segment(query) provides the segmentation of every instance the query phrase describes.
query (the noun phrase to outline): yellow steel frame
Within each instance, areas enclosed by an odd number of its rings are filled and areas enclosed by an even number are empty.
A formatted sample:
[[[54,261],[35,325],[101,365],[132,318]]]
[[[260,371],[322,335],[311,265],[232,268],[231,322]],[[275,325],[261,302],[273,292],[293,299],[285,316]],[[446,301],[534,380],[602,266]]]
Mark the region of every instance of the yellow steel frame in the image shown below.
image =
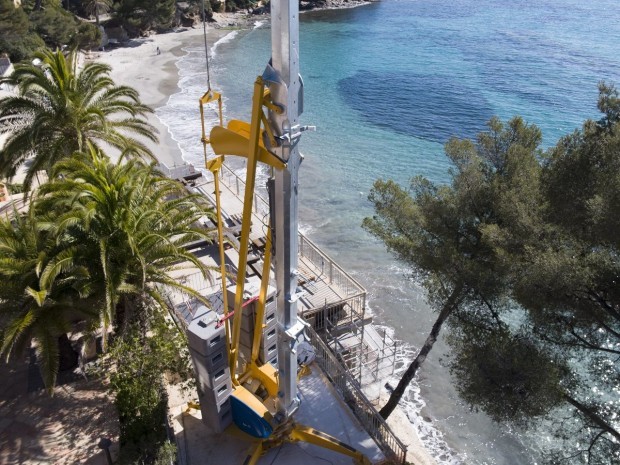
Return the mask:
[[[222,223],[218,178],[225,154],[247,157],[246,181],[244,197],[233,323],[231,335],[227,327],[227,338],[229,342],[229,361],[235,396],[254,407],[257,412],[262,411],[265,419],[273,423],[272,415],[257,398],[242,385],[249,377],[257,378],[273,399],[278,393],[277,370],[268,363],[259,366],[258,357],[271,265],[272,234],[268,227],[263,267],[252,346],[251,359],[241,374],[237,375],[237,368],[243,305],[244,286],[247,267],[248,250],[256,172],[258,161],[277,169],[284,169],[287,165],[266,148],[262,138],[267,138],[272,147],[278,145],[262,107],[278,113],[282,112],[282,108],[272,102],[270,92],[260,76],[255,80],[251,120],[251,124],[236,120],[230,121],[227,128],[223,127],[221,112],[221,95],[210,90],[200,100],[201,116],[203,116],[203,105],[214,100],[219,101],[220,115],[220,126],[215,126],[210,133],[210,138],[205,137],[204,116],[202,122],[202,141],[205,147],[205,162],[208,169],[214,174],[216,195],[216,207],[218,218],[218,230],[225,313],[229,313],[226,298],[226,278],[225,274]],[[304,441],[352,457],[357,465],[371,465],[370,461],[359,451],[333,437],[315,429],[296,423],[290,418],[275,429],[270,438],[256,443],[243,464],[255,465],[264,452],[285,442]],[[210,144],[217,157],[206,162],[206,144]]]
[[[336,438],[310,427],[296,423],[291,420],[280,426],[268,439],[258,442],[253,445],[244,461],[244,465],[256,465],[261,456],[270,449],[281,445],[285,442],[293,443],[302,441],[352,457],[355,465],[372,465],[372,462],[363,454],[347,444],[340,441]]]
[[[204,114],[204,108],[207,104],[212,102],[217,101],[218,105],[218,111],[220,126],[223,126],[223,116],[222,97],[220,93],[209,89],[199,100],[201,119],[201,130],[202,128],[201,139],[203,145],[205,161],[205,167],[207,164],[207,154],[206,147],[210,141],[206,136],[206,132]]]
[[[223,155],[239,155],[247,158],[246,181],[244,196],[236,290],[235,294],[233,326],[229,338],[229,363],[234,385],[239,386],[239,380],[237,367],[239,352],[239,344],[242,316],[244,287],[247,264],[248,249],[256,172],[258,161],[277,169],[282,169],[286,166],[282,161],[266,149],[262,138],[266,136],[272,145],[277,144],[263,110],[263,106],[276,111],[282,110],[272,103],[269,90],[265,86],[261,76],[255,80],[251,120],[251,124],[236,120],[230,121],[227,128],[223,127],[222,117],[219,125],[212,128],[209,139],[205,135],[203,105],[213,100],[216,94],[221,106],[221,97],[213,91],[207,92],[200,101],[203,129],[202,144],[210,144],[215,154],[223,160]],[[264,315],[271,261],[271,233],[268,229],[264,266],[258,305],[258,315]],[[255,326],[251,362],[245,371],[251,371],[259,376],[257,370],[258,348],[262,334],[262,328],[260,324]],[[221,209],[217,206],[218,212],[218,231],[221,249],[223,240],[223,234],[221,228]],[[222,163],[217,159],[206,164],[213,167],[215,175]],[[219,206],[219,186],[216,175],[216,202]],[[223,265],[223,249],[220,250],[223,275],[225,272]],[[226,283],[223,277],[223,287],[225,296]]]
[[[267,232],[264,257],[263,270],[261,278],[261,286],[257,305],[256,316],[251,355],[251,364],[257,364],[258,360],[260,345],[262,334],[263,324],[265,313],[266,301],[266,297],[269,281],[271,266],[271,250],[272,246],[271,233],[270,227]]]
[[[231,348],[231,372],[233,376],[233,383],[238,384],[235,374],[238,357],[242,315],[242,309],[245,279],[247,267],[247,261],[249,240],[255,183],[256,171],[261,142],[261,123],[265,119],[262,107],[265,97],[269,98],[269,92],[265,87],[262,78],[258,77],[255,81],[250,130],[248,142],[246,174],[246,182],[244,196],[241,234],[240,239],[239,262],[238,266],[234,308],[234,314]],[[259,296],[259,303],[263,302],[263,312],[267,287],[262,285]],[[268,282],[269,269],[263,275],[263,282]],[[255,333],[261,330],[260,325],[255,325]],[[212,138],[216,139],[217,135],[212,133]]]
[[[223,125],[223,120],[222,97],[220,93],[213,91],[210,88],[199,100],[201,119],[201,140],[203,144],[205,167],[213,174],[215,191],[217,224],[219,249],[220,263],[220,269],[222,284],[222,295],[224,315],[228,314],[228,306],[226,289],[227,285],[227,276],[225,264],[225,257],[223,235],[222,215],[220,193],[219,179],[220,171],[224,161],[224,156],[221,155],[211,160],[207,160],[207,146],[210,142],[210,139],[206,137],[206,132],[204,114],[204,107],[211,102],[217,101],[220,126]],[[231,331],[229,322],[227,318],[225,321],[226,341],[230,361],[230,333]]]

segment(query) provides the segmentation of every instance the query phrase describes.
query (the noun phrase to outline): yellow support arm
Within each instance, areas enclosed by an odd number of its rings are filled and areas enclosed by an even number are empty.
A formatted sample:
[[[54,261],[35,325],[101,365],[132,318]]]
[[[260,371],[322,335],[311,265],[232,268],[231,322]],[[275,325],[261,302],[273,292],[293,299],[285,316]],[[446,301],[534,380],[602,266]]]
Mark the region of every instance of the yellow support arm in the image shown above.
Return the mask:
[[[218,111],[220,126],[223,126],[223,116],[222,101],[221,94],[209,89],[199,100],[200,111],[201,119],[201,139],[203,146],[205,166],[207,165],[207,152],[206,147],[210,140],[206,136],[206,132],[204,116],[204,106],[214,101],[218,101]]]
[[[250,136],[248,141],[246,179],[243,208],[242,222],[236,292],[235,291],[234,316],[231,349],[230,367],[233,383],[239,385],[236,368],[239,352],[240,333],[241,329],[243,296],[247,265],[247,261],[252,209],[254,193],[256,171],[260,146],[260,123],[263,112],[262,105],[265,89],[263,80],[260,76],[255,80],[254,89]]]
[[[215,153],[219,155],[235,155],[244,157],[248,157],[249,134],[246,130],[246,124],[249,130],[249,126],[246,122],[232,120],[226,128],[218,126],[213,127],[210,134],[210,142]],[[281,160],[267,150],[262,142],[262,137],[260,137],[257,156],[259,161],[277,169],[282,169],[286,166]]]
[[[220,196],[219,173],[224,161],[224,156],[219,156],[207,162],[206,166],[208,170],[212,172],[214,179],[216,206],[217,224],[220,264],[220,269],[222,285],[222,294],[223,308],[224,315],[228,315],[229,311],[228,307],[227,288],[227,279],[225,259],[224,243],[221,202]],[[226,341],[229,357],[230,364],[230,344],[231,330],[229,320],[225,320]]]
[[[268,228],[266,239],[265,249],[260,291],[256,309],[256,318],[254,328],[253,340],[251,358],[252,363],[257,364],[263,327],[266,303],[266,297],[268,288],[271,269],[271,228]]]
[[[331,436],[318,430],[299,424],[295,424],[289,435],[290,442],[302,441],[352,457],[357,465],[372,465],[369,459],[359,451]]]

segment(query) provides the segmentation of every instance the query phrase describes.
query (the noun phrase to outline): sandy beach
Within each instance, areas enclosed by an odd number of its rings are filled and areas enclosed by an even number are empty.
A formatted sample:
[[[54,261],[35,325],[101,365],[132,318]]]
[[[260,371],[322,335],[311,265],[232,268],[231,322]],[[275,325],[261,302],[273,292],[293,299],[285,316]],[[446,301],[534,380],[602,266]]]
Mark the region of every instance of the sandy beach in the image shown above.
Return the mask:
[[[179,75],[176,61],[185,54],[183,46],[203,36],[203,27],[197,27],[180,31],[154,35],[147,38],[132,39],[129,46],[120,47],[109,51],[93,53],[88,59],[104,62],[112,67],[111,76],[117,84],[127,85],[138,90],[143,103],[155,109],[166,104],[170,96],[178,90]],[[183,164],[182,154],[178,145],[173,139],[166,125],[153,113],[147,119],[158,131],[159,143],[146,143],[160,162],[168,166]],[[214,27],[211,22],[207,27],[207,41],[210,47],[223,37],[231,32],[230,28]],[[218,16],[220,22],[225,25],[237,22],[237,16]],[[196,95],[196,118],[199,119],[198,100],[200,95]],[[197,141],[201,137],[197,133]]]
[[[182,47],[192,37],[204,33],[199,27],[181,32],[174,32],[133,40],[130,47],[121,47],[108,51],[93,54],[89,57],[94,60],[106,63],[112,67],[111,76],[117,84],[123,84],[138,89],[142,102],[154,108],[165,105],[170,95],[178,91],[178,70],[175,62],[184,54]],[[159,161],[169,166],[183,163],[181,151],[166,127],[153,112],[148,118],[149,122],[158,130],[159,144],[149,143],[147,144]],[[227,32],[211,28],[207,34],[212,44]],[[160,54],[156,53],[159,46]]]
[[[203,35],[203,27],[197,26],[183,31],[154,35],[147,38],[132,40],[130,46],[122,47],[109,51],[92,54],[89,58],[109,64],[112,68],[111,76],[117,84],[123,84],[136,88],[139,92],[143,103],[155,108],[165,105],[169,97],[178,90],[179,77],[176,62],[184,53],[183,46]],[[419,440],[414,428],[407,418],[407,414],[401,409],[397,409],[390,418],[388,423],[395,433],[408,447],[407,461],[420,465],[433,465],[437,463],[430,455]],[[150,148],[160,161],[168,166],[183,163],[181,151],[166,127],[155,114],[151,114],[149,120],[159,131],[160,144],[151,144]],[[229,28],[217,28],[209,24],[207,30],[207,40],[210,47],[227,34],[231,32]],[[240,20],[239,16],[226,15],[217,17],[219,25],[227,25]],[[200,95],[196,95],[196,118],[199,119],[198,102]],[[195,137],[198,142],[199,133]],[[156,53],[159,46],[160,54]]]

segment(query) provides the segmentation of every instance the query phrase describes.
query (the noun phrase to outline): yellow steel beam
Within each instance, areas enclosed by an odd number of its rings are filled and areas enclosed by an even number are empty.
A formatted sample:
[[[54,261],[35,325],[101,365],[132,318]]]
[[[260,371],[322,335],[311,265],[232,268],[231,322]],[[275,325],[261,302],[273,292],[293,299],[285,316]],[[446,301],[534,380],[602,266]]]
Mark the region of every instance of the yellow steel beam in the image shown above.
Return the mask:
[[[269,396],[274,397],[277,395],[278,388],[277,375],[277,369],[269,363],[259,366],[254,363],[250,363],[244,375],[239,379],[244,383],[247,378],[252,377],[259,380],[264,388],[268,391]]]
[[[262,104],[265,87],[263,80],[260,76],[255,80],[251,121],[251,127],[250,136],[248,141],[246,179],[244,198],[237,279],[234,308],[234,316],[231,348],[230,367],[233,384],[238,385],[236,366],[238,361],[244,287],[246,272],[252,209],[256,171],[260,146],[260,128],[261,116],[263,113]]]
[[[206,147],[210,141],[206,136],[206,132],[204,114],[204,106],[209,103],[214,101],[218,101],[218,111],[220,126],[223,126],[223,116],[222,101],[221,94],[217,92],[212,90],[208,90],[199,100],[200,113],[201,117],[201,139],[203,146],[205,166],[207,165],[207,151]]]
[[[260,290],[259,297],[256,307],[256,316],[254,328],[253,340],[251,358],[252,363],[257,364],[261,340],[263,331],[266,302],[266,297],[268,288],[271,269],[271,249],[272,243],[271,232],[271,228],[268,228],[266,239]]]
[[[247,124],[240,121],[236,121],[237,125],[233,127],[232,120],[227,129],[216,125],[210,132],[210,143],[215,153],[219,155],[235,155],[243,157],[248,157],[248,153],[249,135],[244,128],[239,123]],[[259,138],[258,157],[258,161],[278,169],[282,169],[286,166],[281,160],[267,150],[263,145],[262,138]]]
[[[259,440],[259,442],[251,447],[250,451],[247,456],[242,465],[256,465],[261,456],[264,452],[263,446],[263,442]]]
[[[223,311],[225,316],[229,314],[227,291],[227,279],[225,259],[224,243],[220,188],[219,181],[219,174],[224,160],[224,156],[219,156],[207,162],[206,166],[208,170],[212,172],[214,179],[216,205],[217,225],[219,249],[220,267],[222,286]],[[230,356],[231,329],[228,317],[225,321],[226,341],[229,364],[231,363]]]
[[[310,427],[298,424],[295,424],[289,435],[289,441],[293,442],[302,441],[352,457],[357,465],[372,465],[369,459],[360,452],[352,447],[325,433]]]

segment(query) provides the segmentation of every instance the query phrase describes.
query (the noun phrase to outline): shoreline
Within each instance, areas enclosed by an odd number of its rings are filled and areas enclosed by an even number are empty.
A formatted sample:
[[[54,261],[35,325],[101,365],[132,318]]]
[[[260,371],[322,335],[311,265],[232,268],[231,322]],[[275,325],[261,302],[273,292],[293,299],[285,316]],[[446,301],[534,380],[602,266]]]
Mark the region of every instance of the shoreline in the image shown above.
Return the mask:
[[[130,86],[138,90],[142,103],[150,106],[153,110],[166,105],[171,95],[179,91],[179,70],[176,63],[185,55],[184,49],[193,37],[200,37],[204,34],[202,28],[194,28],[176,32],[172,32],[131,40],[132,45],[90,55],[90,59],[108,64],[112,69],[110,75],[116,83]],[[181,149],[165,123],[153,112],[147,116],[147,120],[158,130],[159,143],[147,141],[146,144],[155,155],[158,161],[170,167],[183,164],[184,160]],[[233,31],[228,29],[218,28],[207,29],[207,40],[211,46]],[[196,104],[198,119],[198,96]],[[156,54],[159,47],[160,54]]]
[[[123,84],[136,88],[143,103],[155,109],[166,105],[171,95],[179,91],[179,69],[176,63],[187,53],[182,49],[198,37],[202,37],[203,31],[202,26],[177,32],[154,35],[150,37],[131,40],[129,46],[121,47],[109,51],[93,54],[88,58],[108,64],[112,67],[111,76],[117,84]],[[418,437],[414,427],[408,419],[406,410],[399,406],[388,420],[388,424],[396,434],[408,447],[408,461],[420,465],[433,465],[437,463]],[[170,167],[184,163],[182,151],[168,128],[155,113],[148,115],[148,121],[159,130],[159,144],[148,143],[149,147],[156,156],[158,161]],[[207,27],[207,40],[210,47],[229,34],[240,28],[230,29],[225,27],[215,28],[209,23]],[[229,25],[232,20],[237,20],[243,15],[219,15],[218,23]],[[244,18],[245,27],[250,28],[254,18],[260,19],[268,17],[268,15]],[[198,95],[196,95],[196,121],[199,122]],[[361,6],[370,2],[357,3],[349,7]],[[157,54],[158,46],[161,53]],[[322,11],[316,9],[308,11]]]

